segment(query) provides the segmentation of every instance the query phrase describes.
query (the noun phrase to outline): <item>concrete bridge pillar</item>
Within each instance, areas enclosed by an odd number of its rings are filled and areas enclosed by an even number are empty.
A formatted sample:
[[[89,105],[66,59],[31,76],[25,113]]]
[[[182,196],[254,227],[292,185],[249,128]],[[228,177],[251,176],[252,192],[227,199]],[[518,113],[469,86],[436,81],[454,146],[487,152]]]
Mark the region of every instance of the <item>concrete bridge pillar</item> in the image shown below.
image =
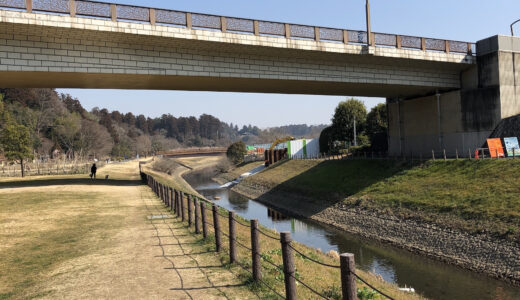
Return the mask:
[[[445,149],[448,155],[454,157],[457,152],[465,155],[484,145],[487,139],[496,127],[503,119],[520,114],[520,37],[494,36],[477,42],[477,63],[460,72],[461,88],[436,94],[422,95],[415,97],[387,99],[389,122],[389,154],[396,156],[430,156],[432,151],[441,152]]]

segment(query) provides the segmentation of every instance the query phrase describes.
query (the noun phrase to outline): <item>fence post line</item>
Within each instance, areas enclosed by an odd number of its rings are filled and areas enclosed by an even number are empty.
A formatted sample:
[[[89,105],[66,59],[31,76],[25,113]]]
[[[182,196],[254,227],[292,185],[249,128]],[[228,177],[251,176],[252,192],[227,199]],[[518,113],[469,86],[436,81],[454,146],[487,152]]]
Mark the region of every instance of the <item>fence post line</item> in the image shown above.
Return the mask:
[[[291,240],[290,232],[281,232],[280,236],[282,251],[283,266],[285,286],[286,296],[286,300],[293,300],[297,299],[296,292],[295,272],[294,259],[294,255],[292,249],[290,248]]]
[[[187,200],[188,222],[188,227],[191,227],[192,223],[192,200],[191,195],[187,195]]]
[[[200,234],[200,220],[198,206],[199,206],[199,202],[197,198],[194,198],[194,206],[195,230],[195,234]]]
[[[258,220],[256,219],[252,219],[254,220],[250,220],[251,232],[251,238],[252,260],[252,266],[253,278],[256,282],[257,281],[261,280],[262,276],[261,273],[260,250],[259,238],[258,229]]]
[[[342,288],[342,295],[344,300],[357,300],[357,293],[355,275],[354,277],[355,269],[355,265],[354,254],[346,253],[340,255],[341,280]]]
[[[220,252],[221,248],[221,236],[219,220],[218,213],[218,209],[216,205],[214,204],[213,203],[212,207],[214,231],[215,231],[215,237],[216,251],[219,252]]]
[[[207,239],[207,233],[208,231],[207,226],[206,209],[206,204],[203,200],[200,204],[201,214],[202,218],[202,222],[203,238],[206,239]]]
[[[26,9],[28,13],[32,13],[32,0],[26,0]]]
[[[183,223],[185,220],[184,202],[184,193],[181,191],[179,191],[180,196],[179,199],[180,203],[180,207],[181,219]]]
[[[236,260],[236,238],[235,217],[235,212],[233,211],[229,211],[229,240],[229,248],[230,262],[231,264],[235,262]]]

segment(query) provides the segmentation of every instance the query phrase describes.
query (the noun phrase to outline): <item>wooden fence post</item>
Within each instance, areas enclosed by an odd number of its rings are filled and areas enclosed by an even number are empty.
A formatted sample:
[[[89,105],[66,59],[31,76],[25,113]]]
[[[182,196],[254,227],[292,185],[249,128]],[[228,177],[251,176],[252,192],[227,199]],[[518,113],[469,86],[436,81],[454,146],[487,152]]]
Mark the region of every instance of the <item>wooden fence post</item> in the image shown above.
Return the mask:
[[[291,240],[290,232],[281,232],[280,236],[282,251],[283,266],[285,286],[286,295],[286,299],[291,300],[297,299],[296,292],[295,272],[294,259],[294,255],[292,250],[290,246]]]
[[[456,160],[458,160],[459,159],[458,148],[456,148]]]
[[[181,205],[179,191],[175,190],[175,211],[177,214],[177,218],[181,216],[181,208],[180,210]]]
[[[259,238],[258,229],[258,220],[256,219],[252,219],[254,220],[250,220],[251,230],[251,237],[252,259],[252,264],[253,278],[256,282],[257,281],[261,280],[262,276],[261,273],[260,250]]]
[[[219,252],[220,252],[221,248],[221,236],[219,220],[218,213],[218,209],[216,205],[214,203],[212,206],[214,231],[215,231],[215,237],[216,251]]]
[[[170,209],[172,212],[175,211],[175,202],[174,189],[170,187]]]
[[[472,149],[468,148],[469,159],[471,160],[472,158],[471,150]]]
[[[435,160],[435,153],[433,149],[432,151],[432,158],[434,162]]]
[[[355,276],[354,275],[355,271],[355,267],[354,254],[346,253],[340,255],[341,280],[342,288],[342,293],[343,299],[348,300],[357,300],[357,293]]]
[[[200,222],[198,206],[199,206],[199,202],[197,198],[194,198],[194,215],[195,221],[194,219],[195,227],[195,234],[200,234]]]
[[[191,227],[192,223],[192,200],[191,195],[187,195],[187,200],[188,222],[188,227]]]
[[[181,191],[179,191],[180,198],[179,196],[180,205],[181,221],[183,222],[185,221],[185,217],[184,202],[184,193]]]
[[[235,262],[236,260],[236,230],[235,225],[236,227],[235,220],[235,212],[231,211],[229,211],[229,248],[230,262],[231,264]]]
[[[447,150],[443,149],[444,161],[446,161],[447,160],[446,151]]]
[[[207,239],[207,234],[208,230],[207,226],[206,209],[206,204],[203,200],[200,205],[202,220],[203,238],[206,239]]]
[[[164,205],[166,201],[165,194],[165,185],[163,184],[161,184],[161,198],[163,202]]]

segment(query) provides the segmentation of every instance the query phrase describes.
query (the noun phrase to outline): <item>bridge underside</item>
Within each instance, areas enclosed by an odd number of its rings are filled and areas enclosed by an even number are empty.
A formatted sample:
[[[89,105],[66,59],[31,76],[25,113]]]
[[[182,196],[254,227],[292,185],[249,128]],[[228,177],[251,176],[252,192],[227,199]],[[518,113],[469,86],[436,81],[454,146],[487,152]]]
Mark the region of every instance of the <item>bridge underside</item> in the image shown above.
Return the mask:
[[[64,16],[26,13],[15,11],[0,11],[0,80],[2,87],[32,87],[181,90],[305,94],[392,97],[406,98],[430,94],[440,91],[452,91],[460,88],[460,72],[473,64],[473,57],[465,55],[379,47],[369,49],[360,45],[281,38],[277,37],[232,33],[125,22],[117,22]]]
[[[357,95],[373,97],[399,97],[417,95],[424,95],[435,93],[435,89],[427,86],[415,86],[361,83],[308,81],[300,80],[261,79],[243,78],[230,78],[195,76],[155,75],[115,74],[105,74],[53,72],[30,72],[0,71],[1,87],[36,88],[56,87],[63,88],[114,89],[177,90],[200,91],[233,92],[272,93],[289,94],[340,95]],[[446,88],[442,90],[450,90]]]

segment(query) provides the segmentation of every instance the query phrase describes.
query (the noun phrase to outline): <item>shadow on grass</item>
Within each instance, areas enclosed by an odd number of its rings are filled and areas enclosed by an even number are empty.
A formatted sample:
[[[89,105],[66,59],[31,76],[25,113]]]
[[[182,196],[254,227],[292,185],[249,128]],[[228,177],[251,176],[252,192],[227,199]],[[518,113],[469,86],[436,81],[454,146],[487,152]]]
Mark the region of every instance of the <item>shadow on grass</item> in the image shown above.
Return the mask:
[[[137,186],[143,184],[141,180],[126,180],[110,179],[106,180],[104,179],[100,179],[92,180],[88,178],[63,178],[61,179],[42,179],[32,180],[30,179],[17,181],[5,182],[0,182],[0,189],[5,188],[12,188],[33,187],[42,186],[65,185],[95,185],[100,186],[104,185],[117,186]]]
[[[325,161],[274,187],[256,199],[267,204],[271,204],[283,213],[292,215],[297,214],[303,217],[309,217],[326,209],[374,184],[388,179],[400,173],[419,165],[419,162],[410,162],[383,160],[337,160],[335,161]],[[290,163],[290,161],[283,161],[264,171],[264,176],[268,177],[271,169],[272,175],[278,172],[290,171],[296,163]],[[294,207],[299,209],[288,211],[283,207]]]

